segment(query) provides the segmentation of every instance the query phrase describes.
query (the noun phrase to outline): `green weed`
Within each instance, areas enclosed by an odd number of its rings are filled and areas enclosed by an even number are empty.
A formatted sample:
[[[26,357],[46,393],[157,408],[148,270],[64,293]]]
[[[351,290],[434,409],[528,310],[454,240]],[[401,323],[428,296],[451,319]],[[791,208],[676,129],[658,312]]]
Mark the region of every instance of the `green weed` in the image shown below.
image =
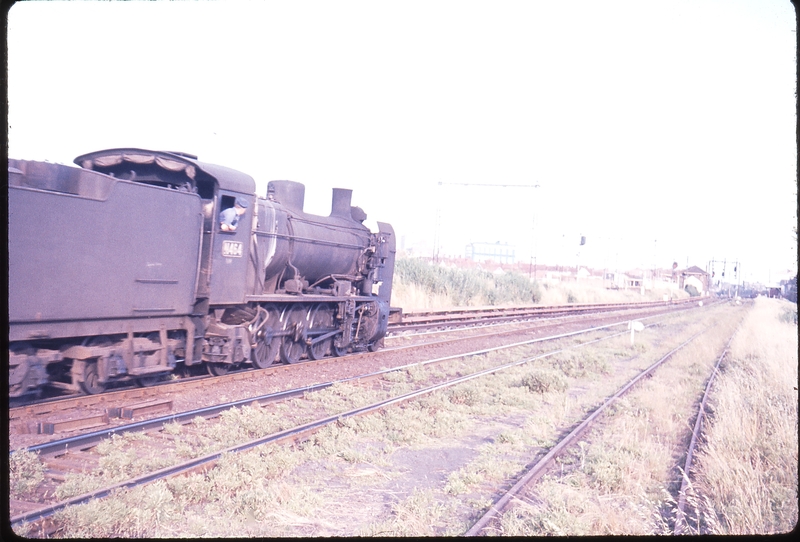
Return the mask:
[[[11,498],[20,499],[31,496],[39,485],[44,479],[44,465],[40,460],[38,454],[25,450],[18,450],[11,454],[9,460],[9,488]]]
[[[545,393],[553,391],[561,392],[567,389],[568,385],[567,381],[562,373],[546,369],[537,369],[525,375],[522,379],[522,385],[526,387],[531,391],[538,393]]]

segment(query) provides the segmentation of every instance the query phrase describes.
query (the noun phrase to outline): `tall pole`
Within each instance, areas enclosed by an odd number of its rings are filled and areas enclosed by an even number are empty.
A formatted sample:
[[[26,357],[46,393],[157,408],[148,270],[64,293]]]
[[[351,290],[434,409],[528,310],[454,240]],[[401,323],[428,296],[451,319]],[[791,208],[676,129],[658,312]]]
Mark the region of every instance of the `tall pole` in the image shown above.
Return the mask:
[[[529,273],[529,280],[531,279],[532,269],[533,268],[534,252],[535,252],[533,245],[532,248],[530,256]],[[535,210],[532,214],[532,229],[531,240],[532,246],[534,243],[533,239],[535,234]]]
[[[436,209],[434,234],[432,259],[434,263],[438,262],[438,257],[440,237],[440,221],[442,194],[441,195],[442,189],[441,190],[442,182],[438,182],[437,195],[436,201],[437,201]]]
[[[654,240],[654,262],[653,271],[652,286],[654,290],[655,288],[656,277],[657,267],[657,240],[658,239]]]

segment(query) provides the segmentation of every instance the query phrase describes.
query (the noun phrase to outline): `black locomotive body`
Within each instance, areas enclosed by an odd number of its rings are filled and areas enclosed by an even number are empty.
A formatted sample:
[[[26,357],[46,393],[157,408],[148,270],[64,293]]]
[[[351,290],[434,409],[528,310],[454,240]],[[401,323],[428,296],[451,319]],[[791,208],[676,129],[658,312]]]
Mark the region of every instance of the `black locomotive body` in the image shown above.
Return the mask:
[[[112,149],[79,156],[74,162],[82,167],[9,159],[9,396],[14,397],[36,392],[46,385],[98,394],[114,381],[133,379],[145,386],[180,367],[204,363],[213,375],[245,363],[264,369],[279,359],[287,363],[379,347],[386,332],[391,294],[395,244],[391,225],[380,223],[376,234],[362,224],[367,215],[352,204],[350,190],[334,189],[331,216],[325,217],[303,213],[304,186],[290,181],[271,181],[265,197],[256,197],[254,179],[238,171],[202,162],[187,154],[136,149]],[[219,214],[238,200],[247,206],[234,231],[222,231]]]

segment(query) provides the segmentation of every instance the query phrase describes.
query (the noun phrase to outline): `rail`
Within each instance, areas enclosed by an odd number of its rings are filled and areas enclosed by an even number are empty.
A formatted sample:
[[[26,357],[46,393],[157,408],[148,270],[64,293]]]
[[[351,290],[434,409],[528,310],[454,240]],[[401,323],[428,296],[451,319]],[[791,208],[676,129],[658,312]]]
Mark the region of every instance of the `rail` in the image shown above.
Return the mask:
[[[490,321],[495,322],[510,321],[542,317],[551,317],[560,315],[589,313],[622,310],[631,310],[645,308],[688,304],[697,302],[696,297],[677,300],[641,302],[631,303],[612,303],[516,306],[512,307],[481,307],[457,308],[433,310],[404,313],[399,317],[399,321],[391,322],[388,327],[388,331],[392,333],[417,329],[427,329],[432,327],[477,324]]]
[[[42,520],[69,506],[80,504],[110,495],[114,490],[133,487],[168,477],[204,468],[208,468],[224,454],[245,451],[259,445],[297,439],[305,434],[342,419],[365,414],[486,375],[560,353],[571,348],[578,348],[627,333],[623,331],[602,338],[493,367],[343,413],[330,416],[200,457],[136,477],[65,500],[19,514],[11,518],[12,525]],[[280,395],[293,396],[331,386],[337,382],[344,382],[377,377],[383,374],[455,359],[464,358],[545,341],[551,341],[624,325],[628,322],[618,322],[545,337],[541,337],[511,344],[442,357],[383,370],[368,374],[264,396],[218,405],[205,411],[209,416],[212,409],[218,412],[244,404],[281,399]],[[169,415],[159,419],[115,428],[111,430],[53,442],[28,449],[43,454],[57,454],[69,449],[80,449],[94,445],[98,438],[109,435],[155,428],[179,419],[178,415]],[[180,419],[189,420],[199,415],[197,410],[180,415]]]
[[[496,502],[478,520],[465,534],[465,536],[477,536],[487,527],[490,522],[503,513],[510,501],[528,485],[540,477],[555,459],[559,455],[569,446],[575,442],[596,420],[604,410],[623,396],[637,383],[643,378],[651,373],[681,349],[690,343],[704,331],[700,331],[678,346],[640,373],[626,384],[616,393],[595,410],[564,438],[559,442],[531,468]]]
[[[675,524],[673,530],[675,535],[681,535],[688,526],[685,510],[687,491],[691,482],[689,476],[695,449],[702,429],[705,416],[705,408],[710,390],[717,374],[721,363],[727,354],[731,344],[738,331],[734,333],[721,353],[707,382],[702,399],[698,408],[698,412],[694,426],[692,431],[692,435],[688,449],[686,459],[682,471],[682,479],[676,512]]]

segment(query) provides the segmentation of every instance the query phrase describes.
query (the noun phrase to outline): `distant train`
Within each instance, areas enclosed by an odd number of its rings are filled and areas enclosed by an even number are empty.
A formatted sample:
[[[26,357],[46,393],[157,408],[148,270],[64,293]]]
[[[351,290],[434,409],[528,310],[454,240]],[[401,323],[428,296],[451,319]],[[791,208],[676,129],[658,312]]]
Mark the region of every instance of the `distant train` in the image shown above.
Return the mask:
[[[46,385],[98,394],[115,381],[130,380],[148,386],[180,366],[206,365],[210,374],[219,375],[245,363],[263,369],[278,360],[289,363],[381,347],[387,328],[395,257],[395,237],[391,225],[379,222],[376,234],[363,225],[367,214],[351,204],[351,190],[334,189],[330,217],[304,213],[304,185],[289,181],[271,181],[264,197],[255,196],[255,180],[242,172],[200,161],[184,153],[125,148],[93,152],[74,159],[79,168],[51,163],[9,159],[9,397],[37,393]]]

